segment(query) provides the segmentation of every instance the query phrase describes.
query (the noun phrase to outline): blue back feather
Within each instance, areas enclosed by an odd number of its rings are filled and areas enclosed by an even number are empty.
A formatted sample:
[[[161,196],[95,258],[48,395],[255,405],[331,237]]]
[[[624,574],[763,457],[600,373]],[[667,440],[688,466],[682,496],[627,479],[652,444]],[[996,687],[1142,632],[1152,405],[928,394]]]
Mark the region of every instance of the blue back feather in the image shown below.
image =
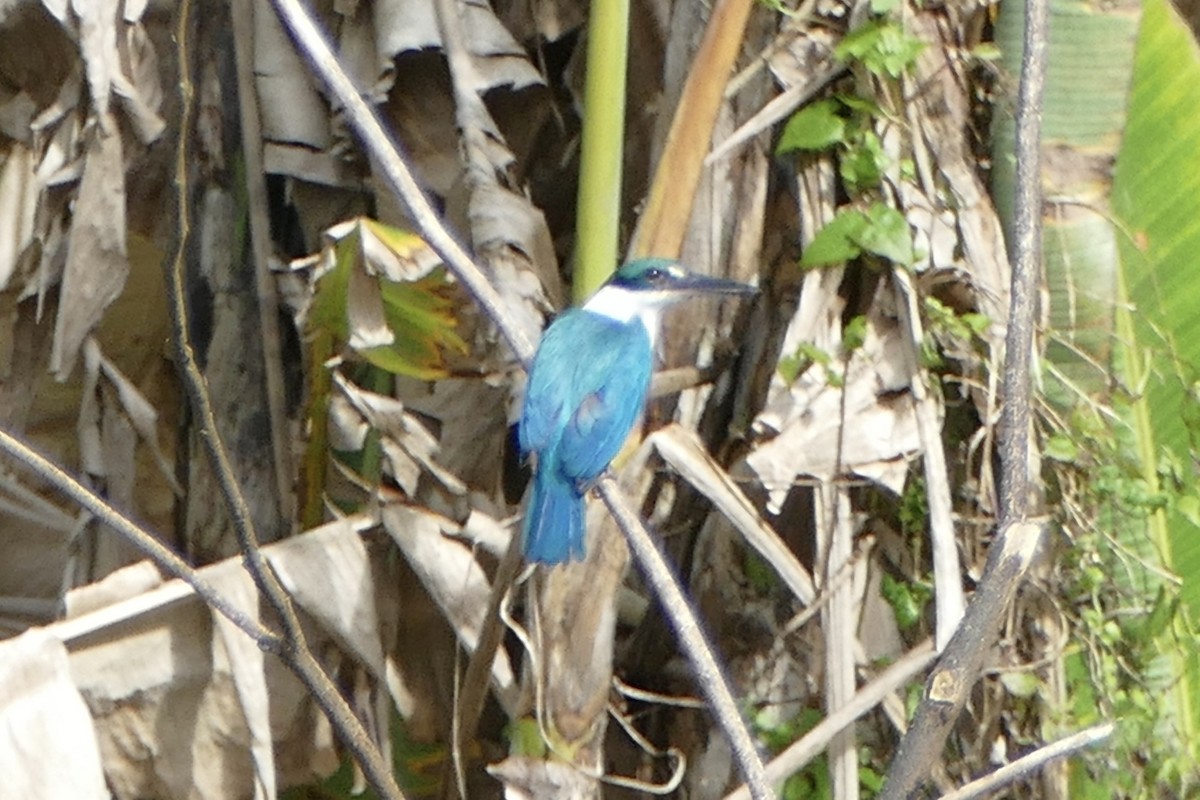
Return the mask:
[[[531,369],[518,434],[522,452],[538,456],[537,472],[525,522],[525,554],[532,560],[552,563],[583,556],[583,497],[586,485],[599,476],[619,450],[642,411],[649,386],[653,357],[649,337],[640,321],[621,322],[584,310],[571,310],[559,317],[545,333]]]

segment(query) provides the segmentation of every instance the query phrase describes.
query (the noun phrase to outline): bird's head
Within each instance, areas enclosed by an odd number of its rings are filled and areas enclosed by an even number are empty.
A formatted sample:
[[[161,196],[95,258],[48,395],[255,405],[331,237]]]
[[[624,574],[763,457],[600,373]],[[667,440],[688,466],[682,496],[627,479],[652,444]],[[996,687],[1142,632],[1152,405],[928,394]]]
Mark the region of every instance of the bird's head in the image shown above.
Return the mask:
[[[674,260],[661,258],[645,258],[631,261],[622,266],[584,305],[585,310],[623,322],[639,319],[653,342],[657,332],[659,314],[664,308],[688,297],[703,294],[732,295],[750,295],[757,292],[756,287],[729,280],[709,277],[690,272]]]

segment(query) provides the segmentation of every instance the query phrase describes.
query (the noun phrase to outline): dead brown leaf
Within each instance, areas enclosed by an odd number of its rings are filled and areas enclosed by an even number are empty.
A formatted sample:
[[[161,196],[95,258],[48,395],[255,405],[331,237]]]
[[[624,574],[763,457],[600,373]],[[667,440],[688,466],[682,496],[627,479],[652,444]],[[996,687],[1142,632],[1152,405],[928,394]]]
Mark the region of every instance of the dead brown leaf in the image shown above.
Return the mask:
[[[6,798],[67,797],[77,800],[105,800],[109,797],[92,719],[72,678],[66,649],[60,640],[42,630],[36,629],[0,644],[0,773],[4,776],[0,795]]]
[[[66,260],[50,368],[62,381],[71,372],[83,341],[99,322],[108,306],[122,293],[129,270],[126,241],[123,147],[115,120],[107,117],[107,122],[91,126],[85,135],[87,142],[82,175],[68,239]]]

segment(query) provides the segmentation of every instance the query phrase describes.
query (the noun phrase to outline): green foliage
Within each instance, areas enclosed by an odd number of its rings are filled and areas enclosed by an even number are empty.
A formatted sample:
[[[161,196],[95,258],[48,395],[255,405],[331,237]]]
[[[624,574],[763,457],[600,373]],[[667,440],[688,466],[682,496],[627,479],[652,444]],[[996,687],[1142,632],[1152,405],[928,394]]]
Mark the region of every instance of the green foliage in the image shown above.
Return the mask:
[[[835,55],[842,60],[851,60],[859,62],[877,76],[898,79],[915,64],[917,58],[924,48],[924,44],[906,32],[900,23],[888,18],[879,18],[866,23],[849,33],[836,48]]]
[[[744,555],[743,564],[745,577],[751,589],[761,596],[770,596],[781,584],[777,572],[755,551],[746,548]]]
[[[786,123],[776,148],[776,155],[782,155],[796,151],[818,151],[840,144],[847,143],[847,119],[843,114],[845,105],[835,98],[829,98],[812,103],[795,113]]]
[[[752,720],[755,735],[771,753],[778,753],[805,735],[822,720],[823,714],[816,709],[806,708],[787,721],[772,725],[762,725],[762,714]],[[832,790],[829,782],[827,760],[823,754],[812,760],[802,769],[788,778],[781,793],[781,798],[799,800],[810,798],[828,798],[832,796]]]
[[[1010,695],[1018,698],[1029,699],[1037,696],[1044,685],[1036,672],[1027,670],[1015,670],[1001,673],[999,677],[1001,684]]]
[[[828,370],[832,364],[832,358],[829,353],[808,342],[802,342],[793,354],[782,357],[779,361],[777,368],[782,378],[788,383],[792,383],[812,365],[819,364]]]
[[[907,539],[915,542],[918,548],[924,539],[929,518],[928,495],[924,478],[919,475],[914,475],[907,483],[900,499],[900,506],[898,512],[898,519],[903,533]],[[921,550],[917,549],[914,554],[919,555]]]
[[[932,586],[928,584],[899,580],[888,574],[884,574],[881,583],[881,593],[892,609],[897,623],[901,630],[909,630],[917,626],[921,621],[925,608],[933,596]]]
[[[1161,569],[1161,557],[1145,533],[1155,513],[1179,501],[1171,480],[1154,485],[1143,472],[1127,426],[1119,420],[1129,416],[1119,397],[1115,409],[1080,407],[1068,418],[1069,427],[1049,433],[1043,444],[1057,485],[1068,499],[1060,506],[1073,511],[1062,519],[1071,546],[1060,562],[1071,565],[1059,596],[1075,598],[1071,640],[1079,643],[1064,659],[1070,706],[1060,710],[1060,720],[1048,720],[1047,738],[1107,719],[1120,720],[1110,747],[1090,752],[1071,772],[1072,797],[1154,797],[1177,793],[1195,771],[1181,740],[1184,731],[1175,692],[1180,677],[1179,648],[1194,649],[1184,623],[1175,580]],[[1176,467],[1167,459],[1159,473],[1169,477]],[[1024,687],[1004,682],[1009,691],[1018,695]]]
[[[509,741],[509,750],[511,755],[519,755],[539,759],[546,758],[548,751],[540,729],[536,720],[530,717],[524,717],[513,721],[505,727],[505,734]]]
[[[985,351],[988,345],[985,334],[991,323],[986,315],[970,312],[960,314],[932,296],[922,298],[923,321],[925,334],[921,346],[921,357],[923,365],[929,369],[939,369],[945,366],[944,354],[954,358]]]
[[[871,753],[864,753],[860,760],[860,764],[858,774],[863,797],[872,797],[878,794],[882,788],[884,780],[884,775],[870,767],[867,763],[871,757]]]
[[[892,163],[890,158],[884,150],[882,142],[874,131],[867,129],[860,134],[854,147],[849,148],[839,163],[839,174],[849,190],[856,193],[862,193],[880,185],[888,168]]]
[[[848,190],[856,194],[867,192],[879,186],[886,172],[893,162],[873,128],[873,120],[884,113],[873,102],[850,95],[838,95],[812,103],[798,111],[786,123],[776,148],[776,155],[784,155],[795,152],[818,152],[833,149],[839,154],[839,173]]]
[[[868,329],[868,322],[865,315],[856,315],[844,326],[842,343],[845,353],[849,356],[862,347],[865,342]]]
[[[327,235],[327,240],[307,321],[310,334],[329,333],[336,341],[346,343],[364,360],[391,373],[426,379],[446,377],[446,352],[466,352],[466,345],[456,332],[455,301],[444,267],[429,268],[428,248],[418,236],[363,217],[335,227]],[[363,336],[362,331],[383,325],[386,331],[370,330],[378,338],[392,340],[385,342]]]
[[[439,743],[422,743],[414,741],[409,735],[403,717],[392,707],[390,720],[393,772],[399,787],[407,798],[434,798],[442,795],[442,780],[449,755],[447,748]],[[290,788],[279,796],[286,800],[376,800],[378,796],[370,786],[358,792],[354,788],[361,774],[351,755],[345,754],[336,772],[318,783]]]
[[[777,754],[800,739],[822,721],[824,714],[817,709],[807,708],[801,710],[796,716],[784,722],[775,724],[763,724],[762,715],[752,716],[753,732],[771,754]],[[780,797],[786,800],[815,800],[833,797],[826,755],[822,754],[815,757],[785,781]],[[864,747],[860,752],[858,775],[863,797],[875,797],[882,787],[883,774],[872,766],[875,755]]]
[[[324,520],[329,447],[328,418],[333,382],[333,363],[342,363],[342,373],[370,391],[387,394],[396,374],[431,380],[448,375],[447,354],[467,352],[467,345],[457,333],[456,302],[452,283],[427,245],[416,235],[362,217],[338,224],[325,233],[325,243],[314,270],[312,294],[305,318],[308,435],[305,446],[299,490],[302,527],[310,528]],[[371,433],[359,454],[340,454],[368,483],[378,482],[382,455],[378,434]],[[356,505],[358,499],[331,498],[344,511]]]
[[[802,267],[816,267],[833,265],[857,258],[865,253],[876,255],[900,265],[911,265],[915,260],[915,251],[907,221],[902,213],[889,205],[877,201],[864,211],[856,208],[844,208],[824,227],[816,234],[800,261]]]
[[[963,341],[979,340],[985,333],[991,323],[985,314],[970,312],[959,314],[934,297],[927,296],[922,299],[922,307],[927,321],[926,325]]]
[[[854,201],[842,208],[815,236],[801,259],[801,267],[810,268],[839,264],[869,254],[906,267],[917,261],[911,233],[905,215],[878,199],[887,171],[899,168],[902,174],[912,173],[911,163],[895,163],[876,131],[876,121],[886,113],[872,100],[851,95],[837,95],[814,102],[800,110],[787,121],[777,146],[777,154],[833,151],[838,157],[839,176]],[[905,32],[902,24],[888,15],[899,5],[891,0],[879,0],[871,5],[878,16],[847,34],[834,53],[841,59],[859,64],[884,80],[895,81],[911,68],[924,45]]]
[[[787,17],[795,18],[799,16],[797,10],[790,7],[786,4],[785,0],[758,0],[758,2],[768,9]]]
[[[1079,455],[1079,450],[1069,435],[1063,432],[1055,432],[1046,439],[1043,448],[1043,455],[1049,459],[1066,463],[1075,463]]]

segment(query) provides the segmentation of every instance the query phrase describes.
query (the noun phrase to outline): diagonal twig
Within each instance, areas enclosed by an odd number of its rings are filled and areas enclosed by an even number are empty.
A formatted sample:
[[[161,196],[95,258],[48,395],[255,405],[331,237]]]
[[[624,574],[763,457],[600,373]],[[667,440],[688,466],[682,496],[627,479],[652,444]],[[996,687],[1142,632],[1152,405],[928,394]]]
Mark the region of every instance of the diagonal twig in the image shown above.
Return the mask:
[[[78,481],[60,467],[4,429],[0,428],[0,449],[30,470],[126,540],[170,575],[187,583],[206,604],[228,619],[265,649],[276,653],[283,648],[282,639],[258,620],[246,614],[173,551],[164,545],[161,540],[115,509],[104,499]]]
[[[765,778],[765,770],[748,730],[743,723],[728,682],[713,654],[713,650],[666,558],[622,493],[612,473],[608,470],[598,483],[597,489],[614,520],[625,536],[638,565],[654,588],[659,601],[665,610],[693,669],[698,687],[708,702],[718,723],[729,740],[752,797],[757,800],[774,796]]]
[[[1105,722],[1088,728],[1044,746],[950,793],[944,795],[938,800],[972,800],[983,797],[997,789],[1008,785],[1054,761],[1058,760],[1100,743],[1111,736],[1116,726],[1111,722]]]
[[[927,640],[914,648],[857,691],[847,703],[825,717],[815,727],[772,759],[766,766],[766,778],[773,782],[781,781],[800,770],[825,750],[834,735],[881,703],[887,695],[905,685],[932,663],[936,657],[932,642]],[[743,787],[727,795],[725,800],[747,800],[749,794]]]

